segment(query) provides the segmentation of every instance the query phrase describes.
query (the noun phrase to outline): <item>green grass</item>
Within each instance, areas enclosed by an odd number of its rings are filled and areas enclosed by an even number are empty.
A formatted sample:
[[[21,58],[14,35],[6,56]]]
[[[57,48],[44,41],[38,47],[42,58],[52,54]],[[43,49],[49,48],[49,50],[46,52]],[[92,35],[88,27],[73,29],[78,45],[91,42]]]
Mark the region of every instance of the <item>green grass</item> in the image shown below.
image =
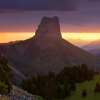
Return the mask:
[[[88,81],[86,81],[82,83],[77,83],[76,86],[76,91],[72,91],[70,96],[64,100],[100,100],[100,93],[94,93],[94,89],[97,82],[99,82],[100,84],[100,76],[96,75],[95,75],[93,79],[94,80]],[[82,93],[84,89],[86,89],[87,95],[86,97],[82,98]]]

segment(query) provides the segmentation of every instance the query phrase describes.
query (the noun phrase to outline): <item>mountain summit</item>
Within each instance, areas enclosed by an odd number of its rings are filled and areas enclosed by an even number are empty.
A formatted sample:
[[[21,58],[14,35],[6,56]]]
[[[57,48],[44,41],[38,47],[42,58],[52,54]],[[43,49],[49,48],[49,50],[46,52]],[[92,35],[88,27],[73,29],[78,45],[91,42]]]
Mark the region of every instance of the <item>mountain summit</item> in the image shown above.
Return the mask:
[[[61,34],[60,30],[59,19],[58,17],[51,17],[53,18],[47,17],[43,17],[39,26],[38,27],[37,31],[36,29],[35,38],[36,40],[42,37],[42,36],[56,38],[61,38]]]

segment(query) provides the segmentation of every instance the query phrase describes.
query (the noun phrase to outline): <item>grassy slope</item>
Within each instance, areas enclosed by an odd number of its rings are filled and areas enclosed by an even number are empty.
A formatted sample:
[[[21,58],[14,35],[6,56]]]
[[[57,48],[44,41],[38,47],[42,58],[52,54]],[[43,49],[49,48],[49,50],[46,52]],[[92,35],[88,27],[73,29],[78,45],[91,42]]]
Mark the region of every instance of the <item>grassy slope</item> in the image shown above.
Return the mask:
[[[76,84],[76,88],[77,86],[76,91],[71,92],[71,96],[70,96],[66,99],[64,100],[100,100],[100,93],[94,93],[94,89],[97,82],[99,82],[100,84],[100,76],[96,75],[95,75],[93,80],[89,81],[86,81],[82,83]],[[85,88],[87,92],[87,96],[83,98],[82,97],[82,93]]]

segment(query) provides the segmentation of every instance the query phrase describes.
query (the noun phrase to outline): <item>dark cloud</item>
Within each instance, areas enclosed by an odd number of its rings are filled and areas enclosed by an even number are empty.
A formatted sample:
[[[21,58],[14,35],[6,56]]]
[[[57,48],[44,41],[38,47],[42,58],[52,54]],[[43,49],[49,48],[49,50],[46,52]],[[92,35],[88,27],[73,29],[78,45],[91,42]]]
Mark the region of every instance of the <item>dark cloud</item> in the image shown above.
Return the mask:
[[[88,0],[86,1],[91,1],[95,2],[100,1],[100,0]]]
[[[61,0],[0,0],[0,13],[8,13],[6,14],[0,14],[0,31],[3,32],[18,32],[16,31],[25,32],[23,31],[34,32],[37,28],[38,24],[39,24],[42,17],[45,16],[49,17],[58,16],[60,20],[61,30],[63,32],[100,32],[100,2],[95,2],[95,1],[99,1],[97,0]],[[18,13],[20,12],[28,12],[26,13]],[[79,9],[79,4],[81,8],[80,11]],[[69,12],[71,11],[75,11],[76,12]],[[29,12],[32,11],[34,12]],[[76,11],[77,9],[78,11]],[[42,12],[39,12],[40,11]],[[49,11],[51,12],[48,12]],[[15,13],[12,13],[13,12]],[[9,14],[10,13],[12,14]]]
[[[75,11],[79,9],[79,1],[81,0],[0,0],[0,13],[5,13],[16,12],[14,13],[18,12],[31,11]]]

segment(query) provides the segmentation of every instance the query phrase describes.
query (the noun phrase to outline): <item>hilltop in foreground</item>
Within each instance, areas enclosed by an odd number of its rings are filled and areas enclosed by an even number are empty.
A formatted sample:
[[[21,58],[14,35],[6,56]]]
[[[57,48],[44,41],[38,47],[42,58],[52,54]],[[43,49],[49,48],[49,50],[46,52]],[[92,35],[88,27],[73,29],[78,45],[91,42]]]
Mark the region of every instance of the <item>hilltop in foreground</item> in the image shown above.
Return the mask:
[[[100,58],[97,57],[75,46],[62,38],[61,35],[59,21],[58,17],[48,18],[50,17],[43,17],[40,24],[39,25],[37,30],[36,31],[35,36],[31,38],[24,41],[19,42],[14,44],[8,45],[0,45],[0,49],[2,53],[3,53],[8,57],[9,61],[9,65],[22,72],[25,76],[29,76],[33,74],[35,75],[37,74],[41,74],[46,73],[50,70],[52,70],[57,73],[58,72],[65,66],[67,65],[70,66],[76,65],[80,65],[83,63],[87,64],[89,67],[94,66],[95,69],[100,69],[99,64],[100,66]]]

